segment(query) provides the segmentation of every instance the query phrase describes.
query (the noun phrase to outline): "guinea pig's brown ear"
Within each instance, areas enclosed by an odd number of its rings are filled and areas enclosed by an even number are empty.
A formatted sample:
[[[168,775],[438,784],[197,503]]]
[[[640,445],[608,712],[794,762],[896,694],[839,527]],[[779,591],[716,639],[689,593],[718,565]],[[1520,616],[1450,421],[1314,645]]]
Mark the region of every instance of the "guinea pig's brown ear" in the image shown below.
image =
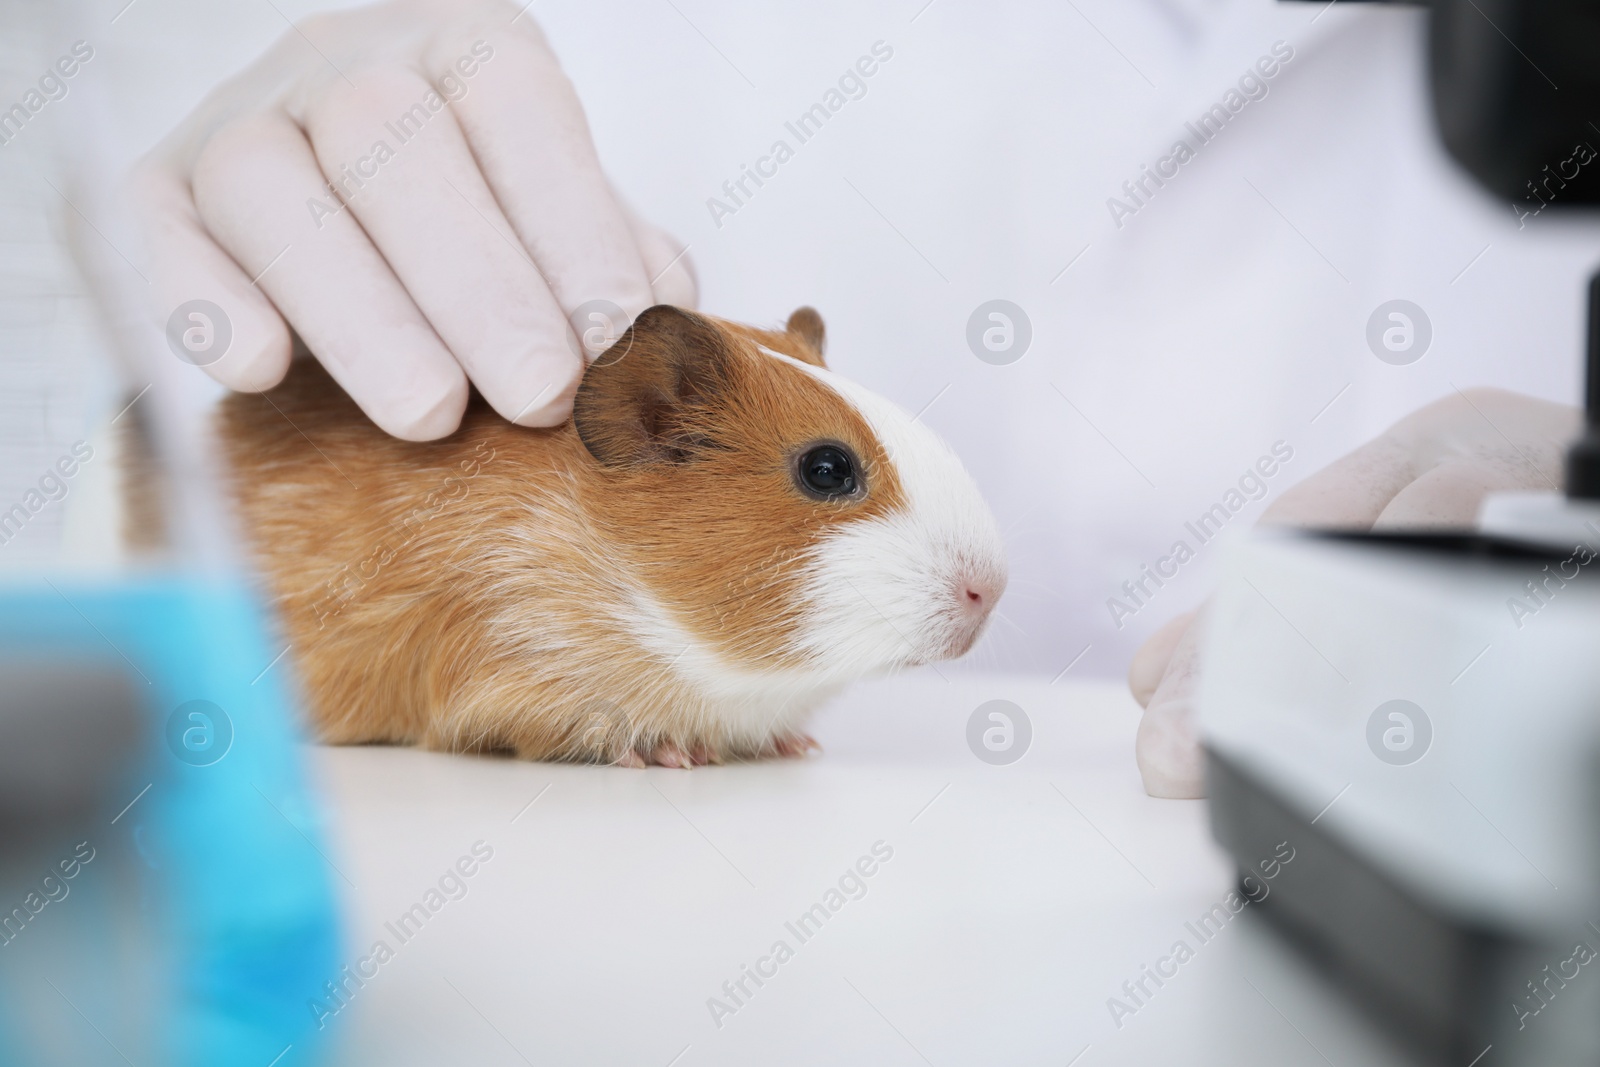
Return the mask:
[[[707,414],[717,409],[719,398],[730,389],[738,352],[725,330],[702,316],[668,305],[656,305],[644,311],[618,340],[589,366],[575,396],[573,423],[585,447],[602,465],[621,466],[687,462],[716,443],[710,436]]]
[[[803,306],[791,314],[786,325],[786,332],[799,342],[806,353],[802,358],[817,366],[824,366],[825,328],[820,314],[814,309],[808,306]]]

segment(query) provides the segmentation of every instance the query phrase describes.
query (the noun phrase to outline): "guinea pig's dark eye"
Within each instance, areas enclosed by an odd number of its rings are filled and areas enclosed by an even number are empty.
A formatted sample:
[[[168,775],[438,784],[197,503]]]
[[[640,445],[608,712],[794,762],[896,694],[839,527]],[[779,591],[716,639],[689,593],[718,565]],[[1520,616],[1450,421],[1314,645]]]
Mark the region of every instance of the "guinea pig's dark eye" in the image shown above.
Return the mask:
[[[821,445],[808,450],[799,459],[797,473],[799,484],[809,494],[823,499],[854,494],[858,485],[855,462],[847,451],[836,445]]]

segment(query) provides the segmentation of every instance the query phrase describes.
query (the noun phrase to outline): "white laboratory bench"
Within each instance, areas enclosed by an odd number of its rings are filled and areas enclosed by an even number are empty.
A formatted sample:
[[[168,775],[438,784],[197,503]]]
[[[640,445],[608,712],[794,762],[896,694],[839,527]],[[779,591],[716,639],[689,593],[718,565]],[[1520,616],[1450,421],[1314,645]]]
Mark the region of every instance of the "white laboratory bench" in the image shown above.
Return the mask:
[[[381,939],[392,952],[326,1021],[339,1033],[340,1064],[637,1064],[649,1067],[762,1064],[1103,1065],[1402,1064],[1396,1052],[1283,947],[1249,906],[1203,943],[1188,926],[1231,891],[1232,866],[1210,839],[1203,802],[1148,799],[1131,756],[1139,710],[1120,684],[922,673],[855,686],[814,721],[824,752],[807,760],[670,771],[547,765],[377,747],[313,749],[310,762],[329,809],[327,857],[344,902],[348,962],[354,967]],[[966,746],[967,719],[978,705],[1001,697],[1025,709],[1034,733],[1027,755],[1007,767],[983,764]],[[1159,988],[1146,978],[1139,1005],[1123,991],[1182,940],[1194,951]],[[444,886],[459,899],[427,893],[465,856],[472,874]],[[870,874],[827,896],[880,841]],[[817,903],[838,909],[799,927],[797,920]],[[1138,1009],[1114,1021],[1110,997]],[[416,904],[427,917],[395,925]],[[745,967],[767,972],[758,987]]]

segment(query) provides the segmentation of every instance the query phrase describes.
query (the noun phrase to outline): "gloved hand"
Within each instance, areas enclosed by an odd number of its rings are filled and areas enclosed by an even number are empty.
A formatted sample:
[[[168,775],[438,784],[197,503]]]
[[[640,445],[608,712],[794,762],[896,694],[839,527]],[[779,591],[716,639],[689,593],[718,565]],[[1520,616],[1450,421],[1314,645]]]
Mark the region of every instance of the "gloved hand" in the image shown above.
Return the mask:
[[[1286,491],[1263,514],[1261,523],[1360,530],[1472,527],[1482,498],[1491,491],[1562,488],[1565,449],[1581,430],[1582,416],[1577,409],[1494,389],[1475,389],[1453,394],[1407,416],[1376,438]],[[1136,740],[1136,757],[1147,792],[1152,796],[1180,798],[1204,796],[1203,768],[1193,711],[1204,609],[1174,618],[1149,638],[1131,660],[1130,690],[1145,709]]]
[[[696,281],[678,243],[634,216],[611,190],[600,167],[579,100],[531,17],[505,2],[400,1],[309,19],[289,30],[260,60],[215,90],[135,171],[130,187],[146,230],[153,294],[169,333],[211,344],[218,326],[207,311],[189,327],[189,301],[207,300],[222,310],[230,337],[220,360],[192,359],[229,387],[253,392],[273,387],[288,371],[293,330],[375,423],[397,437],[421,441],[447,435],[458,426],[472,382],[499,414],[522,425],[549,426],[565,420],[584,364],[652,302],[694,306]],[[599,300],[621,309],[609,325]]]

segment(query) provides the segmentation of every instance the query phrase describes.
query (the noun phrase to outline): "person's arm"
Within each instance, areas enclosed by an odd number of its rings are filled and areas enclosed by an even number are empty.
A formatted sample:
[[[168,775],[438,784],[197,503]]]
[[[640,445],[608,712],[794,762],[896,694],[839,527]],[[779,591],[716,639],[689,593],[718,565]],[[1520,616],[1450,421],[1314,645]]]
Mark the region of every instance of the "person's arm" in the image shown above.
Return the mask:
[[[1578,409],[1494,389],[1474,389],[1454,394],[1414,412],[1374,439],[1288,490],[1266,510],[1260,522],[1297,526],[1366,530],[1472,527],[1483,496],[1493,491],[1562,488],[1564,451],[1582,427]],[[1205,794],[1193,703],[1199,669],[1204,607],[1163,625],[1135,654],[1130,665],[1130,689],[1145,709],[1136,740],[1136,756],[1146,789],[1154,797],[1197,797]]]
[[[379,427],[398,437],[426,441],[454,431],[467,401],[469,381],[503,417],[523,425],[548,426],[565,420],[585,361],[653,302],[694,306],[696,282],[677,242],[632,215],[613,193],[600,167],[581,105],[532,18],[510,4],[404,0],[315,18],[297,25],[256,63],[214,91],[137,169],[131,184],[145,226],[158,314],[179,353],[234,389],[259,392],[278,383],[287,372],[295,334]]]

